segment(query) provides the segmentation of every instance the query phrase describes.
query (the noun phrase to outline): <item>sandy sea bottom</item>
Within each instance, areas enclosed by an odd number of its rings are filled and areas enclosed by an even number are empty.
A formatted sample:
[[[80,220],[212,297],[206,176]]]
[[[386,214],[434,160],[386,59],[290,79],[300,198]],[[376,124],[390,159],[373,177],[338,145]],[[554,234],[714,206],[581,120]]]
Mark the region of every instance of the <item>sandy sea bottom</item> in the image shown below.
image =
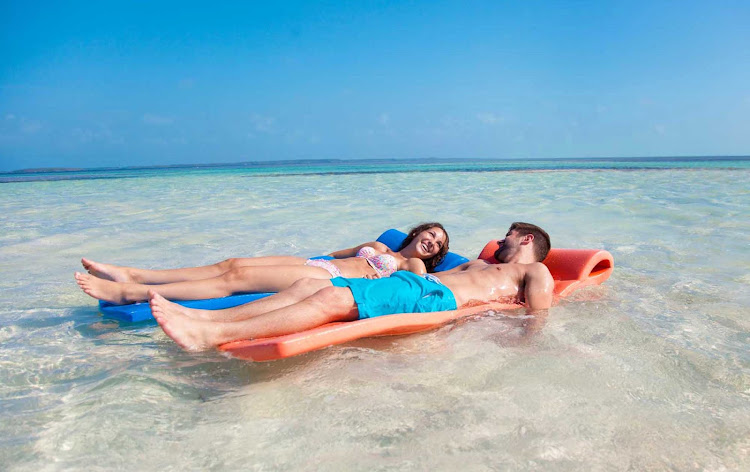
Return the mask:
[[[192,174],[145,178],[0,184],[0,419],[0,462],[6,470],[122,469],[375,470],[738,470],[750,467],[750,289],[750,196],[747,170],[657,170],[649,171],[596,171],[372,174],[251,177],[243,174]],[[471,257],[515,220],[534,222],[548,229],[557,247],[606,248],[615,257],[615,274],[605,285],[579,292],[553,309],[539,331],[527,330],[529,320],[493,312],[419,335],[365,340],[282,361],[255,364],[229,359],[215,353],[183,353],[154,323],[122,324],[101,318],[92,299],[79,291],[72,278],[80,257],[153,268],[206,264],[232,256],[284,254],[313,255],[361,243],[392,227],[403,229],[429,219],[442,221],[452,235],[452,250]]]

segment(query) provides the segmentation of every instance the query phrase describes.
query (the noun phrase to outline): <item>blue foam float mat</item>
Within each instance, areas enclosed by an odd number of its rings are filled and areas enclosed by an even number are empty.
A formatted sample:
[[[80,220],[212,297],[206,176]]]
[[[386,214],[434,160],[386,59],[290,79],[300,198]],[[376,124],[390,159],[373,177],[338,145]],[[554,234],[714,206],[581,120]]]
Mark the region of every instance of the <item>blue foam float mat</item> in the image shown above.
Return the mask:
[[[154,320],[148,302],[143,302],[121,305],[103,301],[99,301],[99,308],[102,314],[107,318],[115,319],[126,322],[137,322],[149,320]],[[274,294],[272,292],[264,293],[251,293],[237,294],[225,297],[199,300],[174,300],[175,303],[191,308],[217,310],[241,305]],[[396,229],[389,229],[379,236],[377,241],[384,244],[394,251],[398,250],[402,242],[406,238],[406,234]],[[436,272],[448,270],[469,261],[468,259],[452,252],[448,252],[443,260],[436,268]],[[329,256],[318,256],[317,258],[333,259]]]

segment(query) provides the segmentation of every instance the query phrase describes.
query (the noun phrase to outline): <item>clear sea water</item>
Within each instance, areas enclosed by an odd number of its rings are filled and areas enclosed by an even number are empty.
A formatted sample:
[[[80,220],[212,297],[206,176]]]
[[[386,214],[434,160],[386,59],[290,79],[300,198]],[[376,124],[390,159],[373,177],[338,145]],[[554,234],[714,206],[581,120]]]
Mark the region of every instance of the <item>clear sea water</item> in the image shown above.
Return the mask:
[[[1,470],[456,470],[749,470],[750,456],[750,159],[533,161],[328,162],[208,168],[126,169],[0,175],[0,450]],[[603,286],[582,290],[552,309],[538,330],[526,330],[529,320],[502,313],[489,313],[422,334],[363,340],[290,359],[268,363],[248,363],[213,353],[183,353],[154,323],[122,324],[101,318],[94,303],[72,281],[81,257],[152,268],[207,264],[232,256],[320,254],[370,240],[386,229],[439,220],[450,230],[453,251],[471,257],[515,220],[537,223],[549,230],[555,247],[604,248],[615,256],[615,273]]]

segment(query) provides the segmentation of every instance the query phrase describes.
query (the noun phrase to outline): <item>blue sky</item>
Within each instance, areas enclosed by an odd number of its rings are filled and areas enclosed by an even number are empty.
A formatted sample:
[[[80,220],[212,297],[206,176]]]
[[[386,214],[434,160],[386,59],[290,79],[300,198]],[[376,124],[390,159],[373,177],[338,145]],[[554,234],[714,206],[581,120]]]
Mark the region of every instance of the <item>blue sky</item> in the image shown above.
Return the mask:
[[[0,170],[40,167],[85,167],[236,162],[255,160],[343,158],[518,158],[710,155],[750,155],[750,1],[462,1],[388,2],[384,1],[272,2],[34,2],[7,0],[0,5]]]

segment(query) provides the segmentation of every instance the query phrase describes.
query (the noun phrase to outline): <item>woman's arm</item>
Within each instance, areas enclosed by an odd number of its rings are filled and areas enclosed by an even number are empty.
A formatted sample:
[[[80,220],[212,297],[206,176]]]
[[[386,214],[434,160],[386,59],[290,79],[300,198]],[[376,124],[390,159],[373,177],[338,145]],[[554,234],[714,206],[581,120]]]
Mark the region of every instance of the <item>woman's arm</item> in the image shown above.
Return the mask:
[[[354,257],[359,250],[363,247],[368,246],[373,248],[381,252],[385,252],[389,249],[382,243],[374,241],[375,242],[370,242],[364,243],[358,246],[333,252],[328,255],[334,258],[339,259]]]
[[[411,258],[406,260],[402,267],[399,267],[400,270],[407,270],[414,273],[418,275],[424,275],[426,272],[426,267],[424,263],[421,259],[415,258]]]

